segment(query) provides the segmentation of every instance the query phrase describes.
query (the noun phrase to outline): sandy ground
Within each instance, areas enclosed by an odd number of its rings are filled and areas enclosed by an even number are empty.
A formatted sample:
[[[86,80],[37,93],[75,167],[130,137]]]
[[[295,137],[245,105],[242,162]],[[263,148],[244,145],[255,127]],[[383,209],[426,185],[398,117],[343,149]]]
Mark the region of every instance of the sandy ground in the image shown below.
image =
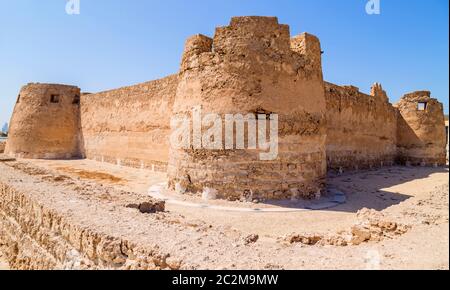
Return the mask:
[[[7,264],[5,257],[4,259],[0,253],[0,270],[9,270],[9,269],[8,262]]]
[[[448,184],[448,169],[422,168],[391,167],[378,170],[330,177],[328,185],[343,191],[347,196],[348,202],[331,210],[322,211],[291,213],[263,213],[265,214],[221,211],[204,209],[195,210],[191,208],[173,205],[168,205],[167,210],[178,213],[190,218],[203,220],[249,233],[257,232],[263,235],[277,236],[305,230],[316,232],[335,232],[349,227],[354,223],[355,213],[364,208],[368,208],[383,211],[395,206],[396,210],[401,210],[412,202],[401,205],[412,198],[417,199],[425,198],[429,192],[433,191],[437,185]],[[100,163],[89,160],[65,161],[46,161],[40,160],[33,163],[50,168],[61,170],[66,174],[80,176],[72,173],[77,171],[86,173],[91,171],[92,180],[105,184],[112,184],[125,190],[146,194],[152,185],[165,181],[165,174],[143,170],[116,166],[106,163]],[[239,207],[255,207],[255,204],[244,204],[240,202],[208,201],[212,204],[216,204]],[[97,177],[98,173],[111,174],[113,178],[122,180],[117,182]],[[261,224],[261,218],[266,222]]]
[[[329,186],[345,193],[347,197],[347,203],[329,210],[288,213],[272,213],[234,212],[192,208],[169,204],[165,207],[168,212],[164,218],[189,228],[201,224],[205,224],[214,229],[203,232],[198,230],[193,233],[188,229],[177,230],[173,237],[166,226],[167,235],[158,240],[168,239],[166,246],[172,250],[176,249],[199,268],[219,269],[224,268],[235,268],[258,269],[265,268],[306,269],[449,269],[448,181],[449,173],[447,168],[421,168],[391,167],[377,170],[346,174],[339,176],[329,176]],[[31,161],[34,165],[53,170],[80,180],[88,180],[95,183],[147,195],[150,186],[166,181],[165,174],[152,172],[148,170],[128,168],[87,160],[65,161],[40,161]],[[358,221],[365,208],[376,210],[368,215],[381,215],[384,220],[404,226],[409,229],[397,235],[386,235],[378,241],[370,241],[356,245],[340,246],[329,244],[286,243],[286,239],[294,235],[319,235],[345,238]],[[258,205],[235,202],[210,201],[211,204],[219,204],[234,207],[260,207],[277,208],[277,205]],[[241,240],[251,234],[259,237],[255,243],[250,245],[242,245]],[[136,218],[136,226],[140,222]],[[146,231],[140,229],[141,234]]]

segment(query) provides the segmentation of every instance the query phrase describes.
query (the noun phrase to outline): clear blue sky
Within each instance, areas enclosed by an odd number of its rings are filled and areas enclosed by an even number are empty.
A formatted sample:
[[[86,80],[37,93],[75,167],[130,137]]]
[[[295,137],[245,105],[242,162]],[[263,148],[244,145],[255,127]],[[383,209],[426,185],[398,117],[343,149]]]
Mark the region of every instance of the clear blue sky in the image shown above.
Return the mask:
[[[185,39],[190,35],[201,33],[212,36],[216,26],[227,25],[231,16],[257,15],[278,16],[281,23],[290,25],[292,35],[307,31],[320,37],[324,52],[324,73],[326,80],[339,84],[353,84],[368,93],[372,82],[381,82],[394,103],[406,92],[426,89],[432,91],[433,96],[444,102],[448,114],[449,88],[449,40],[448,36],[449,0],[381,0],[381,15],[366,15],[365,7],[368,0],[224,0],[220,1],[206,0],[81,0],[81,15],[67,15],[65,11],[66,0],[0,0],[0,126],[9,119],[20,87],[29,82],[43,82],[74,84],[89,92],[95,92],[159,78],[177,72]]]

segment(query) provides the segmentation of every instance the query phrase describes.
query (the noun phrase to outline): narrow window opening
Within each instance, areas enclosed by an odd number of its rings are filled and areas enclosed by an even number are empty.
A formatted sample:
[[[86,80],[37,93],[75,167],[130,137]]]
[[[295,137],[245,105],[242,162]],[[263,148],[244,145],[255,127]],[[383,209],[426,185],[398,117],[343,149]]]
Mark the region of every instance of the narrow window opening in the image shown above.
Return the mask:
[[[60,99],[60,96],[58,95],[51,95],[51,103],[59,103]]]
[[[73,100],[72,104],[77,105],[81,104],[80,103],[80,96],[79,95],[75,95],[74,99]]]
[[[20,96],[21,98],[20,93],[17,98],[17,103],[21,102],[20,101]]]
[[[425,102],[419,102],[418,105],[418,110],[421,111],[425,111],[427,108],[427,103]]]

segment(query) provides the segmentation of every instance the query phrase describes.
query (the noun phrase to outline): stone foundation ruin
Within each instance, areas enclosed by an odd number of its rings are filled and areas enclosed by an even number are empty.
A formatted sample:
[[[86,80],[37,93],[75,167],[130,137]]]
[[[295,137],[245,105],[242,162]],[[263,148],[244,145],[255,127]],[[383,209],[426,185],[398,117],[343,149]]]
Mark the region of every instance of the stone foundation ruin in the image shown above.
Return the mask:
[[[81,94],[78,87],[48,84],[27,84],[20,92],[13,115],[5,153],[16,157],[42,159],[86,158],[120,165],[168,172],[170,188],[199,195],[205,190],[214,191],[219,198],[236,200],[242,198],[282,199],[319,196],[324,187],[328,170],[343,171],[377,167],[399,163],[413,165],[446,165],[445,151],[446,139],[442,104],[431,98],[429,92],[417,92],[405,95],[397,105],[391,105],[386,93],[378,83],[374,85],[370,95],[362,94],[357,87],[334,85],[323,80],[319,38],[306,33],[291,38],[288,25],[279,24],[276,17],[237,17],[232,19],[229,26],[217,28],[213,39],[199,34],[190,38],[186,43],[179,73],[159,80],[94,94]],[[171,118],[175,116],[191,116],[193,107],[200,107],[202,111],[222,116],[229,114],[278,115],[279,154],[275,161],[262,161],[257,158],[259,150],[249,149],[235,150],[177,149],[170,146]]]

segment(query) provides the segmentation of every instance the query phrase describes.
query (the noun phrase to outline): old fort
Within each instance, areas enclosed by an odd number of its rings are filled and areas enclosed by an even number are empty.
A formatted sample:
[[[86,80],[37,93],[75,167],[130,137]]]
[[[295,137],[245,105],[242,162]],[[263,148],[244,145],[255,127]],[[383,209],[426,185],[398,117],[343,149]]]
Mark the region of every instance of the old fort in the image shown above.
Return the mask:
[[[411,166],[441,166],[446,164],[446,140],[443,107],[427,90],[405,94],[397,104],[391,105],[387,94],[379,83],[374,84],[369,95],[362,93],[357,87],[336,85],[325,81],[322,72],[322,51],[319,38],[307,33],[291,37],[289,26],[279,23],[275,17],[234,17],[228,26],[217,28],[213,38],[202,35],[191,36],[186,42],[179,72],[162,79],[98,93],[82,93],[77,86],[53,84],[30,83],[21,89],[13,115],[5,153],[13,157],[29,159],[66,159],[83,158],[130,167],[167,172],[169,188],[182,193],[200,194],[206,190],[216,191],[218,198],[234,200],[244,197],[271,199],[309,198],[320,196],[326,185],[327,171],[340,172],[382,167],[397,164]],[[224,114],[277,114],[279,118],[279,153],[277,160],[265,161],[258,159],[259,149],[213,150],[193,148],[174,149],[170,144],[171,118],[189,116],[197,105],[206,113]]]

